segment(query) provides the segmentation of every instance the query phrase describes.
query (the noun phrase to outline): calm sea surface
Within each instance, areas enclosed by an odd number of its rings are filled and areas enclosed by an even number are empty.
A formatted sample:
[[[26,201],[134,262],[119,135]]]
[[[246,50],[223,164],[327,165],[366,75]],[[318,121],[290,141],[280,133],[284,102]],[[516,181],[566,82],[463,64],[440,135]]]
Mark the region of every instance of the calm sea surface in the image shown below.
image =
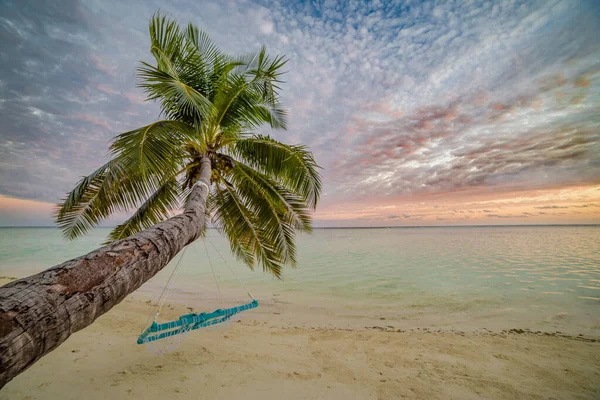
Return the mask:
[[[318,229],[311,235],[300,236],[298,242],[299,264],[297,269],[286,268],[283,281],[276,280],[259,270],[252,272],[230,256],[227,241],[214,230],[209,230],[207,245],[198,240],[185,254],[173,287],[174,294],[185,302],[187,297],[202,302],[202,296],[216,296],[216,286],[209,260],[212,264],[221,290],[227,293],[242,289],[217,252],[221,253],[237,274],[259,300],[305,305],[346,321],[367,319],[386,320],[394,326],[413,326],[464,329],[496,329],[523,328],[600,336],[600,226],[548,226],[544,227],[483,227],[376,229]],[[58,230],[50,228],[0,228],[0,276],[20,277],[35,273],[96,248],[110,231],[103,227],[74,242],[64,242]],[[160,292],[179,255],[166,269],[140,289],[140,293],[154,297]]]

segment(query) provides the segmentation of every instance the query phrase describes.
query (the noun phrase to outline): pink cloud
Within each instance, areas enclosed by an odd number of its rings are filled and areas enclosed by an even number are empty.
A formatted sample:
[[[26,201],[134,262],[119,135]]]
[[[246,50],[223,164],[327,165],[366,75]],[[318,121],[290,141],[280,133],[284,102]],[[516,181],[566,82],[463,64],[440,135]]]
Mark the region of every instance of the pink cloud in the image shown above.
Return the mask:
[[[144,104],[145,102],[145,97],[141,95],[134,92],[126,92],[122,95],[130,102],[136,104]]]
[[[94,65],[97,69],[106,73],[112,76],[116,76],[116,68],[115,66],[108,63],[108,62],[94,54],[90,55],[90,59]]]
[[[73,118],[83,121],[89,122],[93,124],[101,126],[107,129],[112,131],[113,129],[108,123],[108,122],[102,119],[100,119],[92,115],[86,114],[78,114],[73,116]]]
[[[118,91],[113,89],[108,86],[103,84],[99,84],[97,87],[98,90],[108,94],[113,94],[111,95],[119,94],[119,92]]]

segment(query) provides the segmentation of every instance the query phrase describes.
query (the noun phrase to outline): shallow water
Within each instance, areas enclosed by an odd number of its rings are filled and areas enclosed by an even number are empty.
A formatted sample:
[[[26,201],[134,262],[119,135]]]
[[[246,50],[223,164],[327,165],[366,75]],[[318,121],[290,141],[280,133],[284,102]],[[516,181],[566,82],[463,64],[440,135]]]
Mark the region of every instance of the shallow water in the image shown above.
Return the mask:
[[[311,235],[300,236],[298,242],[298,269],[285,269],[283,281],[276,280],[260,271],[251,271],[230,256],[227,241],[211,229],[207,243],[197,242],[185,253],[173,289],[174,295],[186,302],[186,296],[196,302],[213,300],[217,293],[209,258],[212,263],[221,290],[228,294],[245,292],[220,257],[217,250],[259,300],[300,303],[331,311],[329,315],[356,318],[362,316],[396,322],[401,326],[429,326],[460,329],[486,328],[491,329],[523,328],[600,336],[600,226],[523,227],[472,227],[377,229],[318,229]],[[0,233],[0,276],[23,276],[34,273],[91,250],[104,240],[109,230],[102,228],[75,242],[65,242],[57,230],[49,228],[1,228]],[[156,298],[179,256],[166,269],[139,290]]]

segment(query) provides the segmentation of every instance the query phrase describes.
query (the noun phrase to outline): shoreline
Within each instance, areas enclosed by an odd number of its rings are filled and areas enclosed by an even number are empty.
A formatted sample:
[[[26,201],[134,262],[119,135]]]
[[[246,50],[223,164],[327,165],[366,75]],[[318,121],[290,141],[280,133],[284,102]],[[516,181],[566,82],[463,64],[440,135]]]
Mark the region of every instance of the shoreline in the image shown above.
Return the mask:
[[[371,305],[361,307],[361,302],[351,301],[345,304],[339,304],[335,298],[325,298],[326,306],[317,302],[308,301],[310,296],[298,293],[265,291],[258,299],[259,307],[251,312],[251,320],[270,323],[273,328],[288,329],[292,328],[318,330],[327,329],[349,331],[374,330],[389,332],[405,332],[469,334],[497,336],[512,334],[518,335],[547,336],[593,342],[600,342],[600,331],[597,326],[591,331],[583,332],[564,325],[545,328],[533,328],[515,323],[508,323],[500,316],[488,314],[479,315],[475,310],[463,313],[445,313],[434,309],[404,308],[399,313],[397,307],[388,305],[377,308]],[[191,312],[206,312],[245,303],[236,291],[229,288],[221,288],[224,297],[225,305],[218,300],[218,294],[208,289],[201,295],[175,289],[169,294],[167,309],[175,307],[182,310],[179,315]],[[159,293],[145,284],[123,301],[142,301],[148,308],[148,316],[154,312]],[[20,278],[9,276],[0,276],[0,286]],[[561,313],[556,316],[562,320],[565,316]],[[243,313],[241,318],[245,319],[249,314]],[[165,309],[160,315],[165,315]]]

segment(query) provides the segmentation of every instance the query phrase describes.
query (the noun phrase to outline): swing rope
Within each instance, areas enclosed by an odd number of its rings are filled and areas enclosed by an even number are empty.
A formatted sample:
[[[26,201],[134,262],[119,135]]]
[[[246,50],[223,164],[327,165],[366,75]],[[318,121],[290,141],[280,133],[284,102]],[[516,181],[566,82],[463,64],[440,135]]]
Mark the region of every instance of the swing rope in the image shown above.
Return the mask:
[[[159,315],[171,289],[177,272],[180,264],[189,246],[188,244],[183,250],[181,255],[177,263],[170,276],[166,286],[160,296],[158,301],[159,305],[158,311],[154,317],[154,322]],[[160,301],[162,297],[162,302]]]
[[[216,274],[209,254],[207,245],[205,240],[202,240],[203,243],[205,248],[207,257],[212,273],[215,282],[219,295],[221,302],[221,306],[224,306],[224,300]]]
[[[249,296],[252,300],[255,300],[253,296],[245,285],[227,262],[223,256],[219,251],[212,241],[207,235],[205,238],[208,239],[211,244],[220,257],[226,265],[231,272],[232,274],[246,291]],[[205,245],[206,247],[206,242]]]
[[[140,330],[140,333],[143,333],[147,328],[149,324],[151,319],[156,322],[158,317],[172,286],[175,277],[180,263],[189,245],[184,248],[178,261],[175,267],[171,273],[168,280],[159,297],[156,303],[158,309],[154,316],[150,315]]]
[[[177,320],[158,324],[157,319],[170,292],[177,272],[181,262],[187,250],[191,243],[184,248],[157,302],[158,310],[155,315],[152,323],[149,327],[150,316],[146,324],[147,328],[143,329],[137,341],[138,344],[149,343],[162,339],[185,333],[196,329],[208,327],[223,322],[229,321],[232,316],[246,310],[258,307],[258,302],[252,295],[248,289],[237,275],[209,237],[206,235],[203,241],[209,263],[217,288],[221,302],[222,307],[224,307],[224,299],[205,240],[207,238],[215,250],[226,265],[232,274],[246,291],[252,301],[246,304],[229,308],[218,309],[210,313],[192,313],[180,316]]]

